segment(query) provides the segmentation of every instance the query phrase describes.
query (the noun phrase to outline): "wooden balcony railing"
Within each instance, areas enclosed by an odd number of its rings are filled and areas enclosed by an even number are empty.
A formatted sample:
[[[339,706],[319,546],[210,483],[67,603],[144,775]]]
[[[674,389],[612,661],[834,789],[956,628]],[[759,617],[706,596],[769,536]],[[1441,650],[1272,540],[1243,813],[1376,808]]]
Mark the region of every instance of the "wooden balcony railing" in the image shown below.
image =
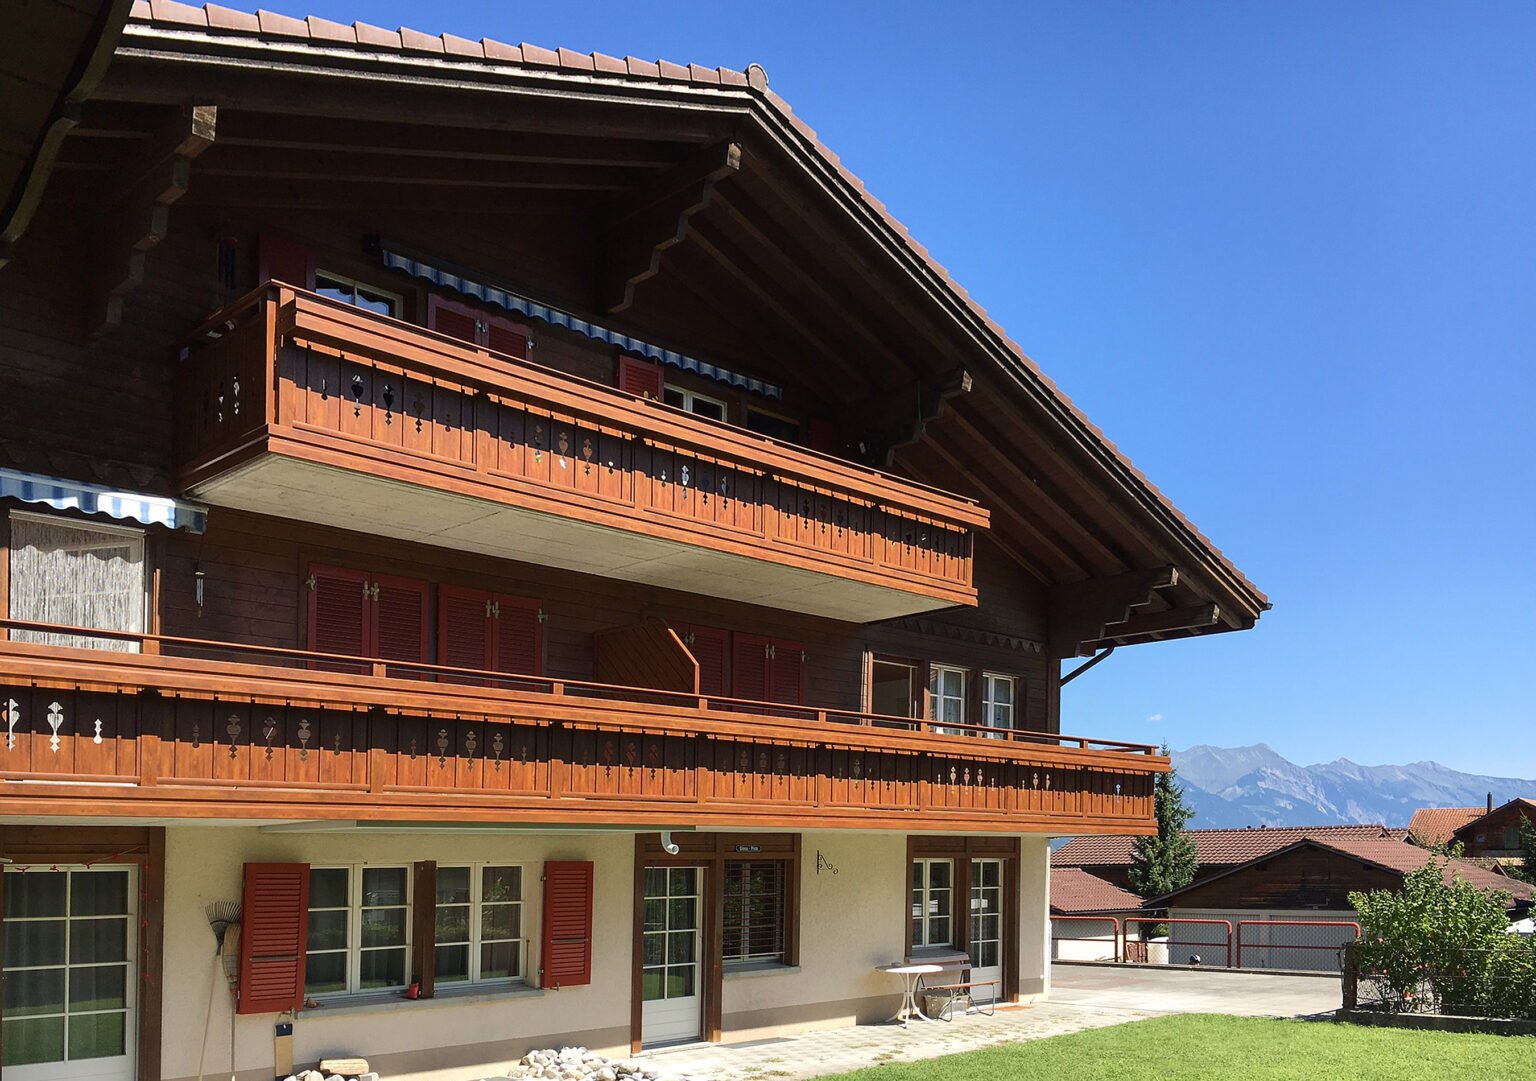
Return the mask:
[[[12,634],[0,647],[0,813],[81,813],[248,817],[799,826],[1119,833],[1153,830],[1152,779],[1169,765],[1150,745],[1033,732],[974,729],[964,735],[918,719],[420,664],[408,664],[193,639],[0,621]],[[39,644],[23,639],[60,633],[127,645],[138,652]]]
[[[187,346],[178,390],[182,486],[195,495],[217,490],[241,466],[270,454],[491,503],[871,586],[881,593],[859,617],[877,618],[975,601],[972,574],[973,536],[990,518],[975,502],[513,358],[283,285],[270,284],[202,326]],[[801,587],[813,604],[825,591],[812,582]]]

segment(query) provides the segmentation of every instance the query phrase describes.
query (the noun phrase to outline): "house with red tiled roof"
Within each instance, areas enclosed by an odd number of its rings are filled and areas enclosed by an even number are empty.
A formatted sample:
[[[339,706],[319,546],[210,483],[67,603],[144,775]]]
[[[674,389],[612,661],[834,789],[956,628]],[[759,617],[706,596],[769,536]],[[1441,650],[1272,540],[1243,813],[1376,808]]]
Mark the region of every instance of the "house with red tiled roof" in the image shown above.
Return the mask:
[[[1450,836],[1451,842],[1461,844],[1467,857],[1505,861],[1518,860],[1521,856],[1521,827],[1523,822],[1536,822],[1536,799],[1516,798],[1496,808],[1492,808],[1454,829]]]
[[[492,1076],[532,1047],[572,1043],[619,1055],[679,1042],[741,1040],[890,1017],[903,989],[889,962],[942,956],[1011,1004],[1048,995],[1049,842],[1065,834],[1149,835],[1166,756],[1131,732],[1075,736],[1062,678],[1107,650],[1249,630],[1269,606],[1264,594],[1083,414],[775,91],[763,68],[674,63],[165,0],[28,0],[0,54],[0,688],[1,1030],[6,1081],[153,1081],[210,1072],[283,1077],[329,1053],[358,1054],[390,1081]]]
[[[1319,831],[1200,878],[1184,889],[1147,901],[1146,907],[1176,918],[1230,923],[1234,963],[1251,968],[1336,970],[1341,945],[1355,936],[1355,914],[1347,896],[1352,892],[1399,888],[1407,874],[1440,857],[1399,837],[1330,835]],[[1529,911],[1536,888],[1466,860],[1450,859],[1444,863],[1445,878],[1459,877],[1481,889],[1506,893],[1512,920]],[[1185,963],[1193,953],[1214,949],[1214,939],[1228,939],[1226,929],[1214,924],[1193,924],[1178,928],[1170,944],[1170,962]]]
[[[1310,836],[1322,838],[1378,838],[1405,839],[1407,830],[1379,825],[1332,825],[1311,827],[1259,827],[1186,830],[1195,845],[1199,880]],[[1134,838],[1107,836],[1073,837],[1051,854],[1052,869],[1072,867],[1081,869],[1124,889],[1129,889],[1128,873],[1133,859]]]
[[[1487,809],[1482,807],[1422,808],[1415,810],[1408,824],[1409,837],[1414,843],[1426,848],[1432,848],[1450,842],[1457,831],[1492,810],[1491,804]]]

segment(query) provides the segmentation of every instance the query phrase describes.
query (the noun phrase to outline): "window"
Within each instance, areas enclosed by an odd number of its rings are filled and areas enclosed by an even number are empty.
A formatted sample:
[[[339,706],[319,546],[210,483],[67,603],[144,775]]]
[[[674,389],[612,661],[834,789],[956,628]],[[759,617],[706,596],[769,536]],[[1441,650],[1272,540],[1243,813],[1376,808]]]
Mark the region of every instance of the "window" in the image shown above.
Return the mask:
[[[723,422],[726,418],[727,407],[725,402],[688,390],[668,385],[664,389],[663,396],[665,404],[676,407],[706,418]]]
[[[871,661],[869,702],[871,713],[882,716],[910,718],[919,714],[918,706],[920,681],[917,662],[876,658]]]
[[[405,867],[352,867],[317,867],[311,869],[305,990],[306,995],[327,995],[404,989],[408,978],[409,932],[409,870]]]
[[[437,984],[469,984],[518,981],[525,977],[526,941],[523,929],[522,867],[516,866],[476,865],[440,867],[436,869],[435,980]]]
[[[753,408],[746,408],[745,413],[745,427],[754,432],[785,442],[798,442],[800,438],[800,425],[794,421],[781,416]]]
[[[325,270],[317,270],[314,275],[315,281],[314,291],[326,297],[383,315],[396,317],[400,316],[403,306],[401,296]]]
[[[724,865],[724,884],[723,957],[726,965],[771,962],[783,963],[785,958],[786,879],[787,862],[779,860],[726,861]]]
[[[145,631],[147,600],[144,533],[139,530],[16,512],[11,513],[9,617],[19,620],[137,633]],[[14,640],[127,652],[139,652],[139,642],[40,632],[12,631]]]
[[[962,730],[959,726],[966,724],[966,678],[968,673],[964,669],[933,665],[930,670],[930,719],[938,723],[937,731],[946,734],[961,734]]]
[[[953,861],[946,859],[914,859],[911,868],[911,945],[913,949],[953,945]]]
[[[981,723],[987,727],[999,731],[985,733],[991,738],[1007,738],[1004,732],[1014,727],[1015,709],[1016,681],[1014,677],[985,672],[982,677],[982,712]]]
[[[1514,826],[1512,827],[1505,827],[1503,831],[1503,850],[1519,850],[1521,847],[1521,834],[1520,827]]]

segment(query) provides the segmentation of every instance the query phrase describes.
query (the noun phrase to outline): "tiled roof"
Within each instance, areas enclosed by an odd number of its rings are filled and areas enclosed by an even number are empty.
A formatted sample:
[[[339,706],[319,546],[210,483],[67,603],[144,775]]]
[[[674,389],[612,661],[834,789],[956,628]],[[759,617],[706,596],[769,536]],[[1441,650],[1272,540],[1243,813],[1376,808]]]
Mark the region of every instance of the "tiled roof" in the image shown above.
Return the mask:
[[[1288,846],[1306,837],[1325,839],[1343,837],[1406,839],[1407,830],[1379,825],[1334,825],[1327,826],[1192,830],[1187,833],[1195,841],[1198,864],[1204,867],[1237,865]],[[1051,855],[1052,867],[1122,866],[1131,864],[1135,838],[1106,836],[1074,838]]]
[[[1464,807],[1460,808],[1421,808],[1415,811],[1409,820],[1408,831],[1415,842],[1427,848],[1448,841],[1457,830],[1485,814],[1484,807]]]
[[[1518,797],[1495,808],[1491,811],[1481,811],[1470,821],[1455,828],[1454,834],[1462,834],[1482,820],[1498,815],[1507,810],[1513,808],[1519,809],[1523,814],[1529,812],[1528,816],[1536,820],[1536,801],[1522,797]]]
[[[556,71],[590,78],[681,84],[753,92],[769,105],[923,263],[942,283],[1053,396],[1070,415],[1189,535],[1264,609],[1268,599],[1104,434],[1042,371],[930,253],[911,234],[819,138],[816,131],[795,115],[788,102],[768,88],[768,76],[760,65],[750,64],[745,73],[727,68],[619,57],[483,39],[475,41],[450,34],[432,35],[402,27],[392,31],[360,22],[347,25],[311,16],[303,19],[262,11],[247,13],[209,3],[199,7],[171,0],[134,0],[124,44],[131,44],[134,26],[201,31],[211,36],[254,38],[275,42],[307,42],[316,46],[466,62],[478,61],[497,68]]]
[[[1069,915],[1134,910],[1141,908],[1142,898],[1078,868],[1072,867],[1059,867],[1051,869],[1049,886],[1051,911],[1056,914]]]

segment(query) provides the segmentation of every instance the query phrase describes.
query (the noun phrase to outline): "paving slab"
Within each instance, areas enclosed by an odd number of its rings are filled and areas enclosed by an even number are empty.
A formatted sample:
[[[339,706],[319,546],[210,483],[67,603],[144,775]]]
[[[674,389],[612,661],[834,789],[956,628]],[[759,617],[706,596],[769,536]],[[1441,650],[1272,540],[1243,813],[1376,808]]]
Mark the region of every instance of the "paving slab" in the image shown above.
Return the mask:
[[[1213,1013],[1243,1016],[1304,1017],[1330,1013],[1341,1006],[1341,983],[1337,977],[1287,975],[1211,969],[1171,968],[1113,965],[1056,965],[1052,967],[1051,1001],[1059,1003],[1089,1005],[1102,1009],[1125,1009],[1154,1014],[1181,1013]]]

